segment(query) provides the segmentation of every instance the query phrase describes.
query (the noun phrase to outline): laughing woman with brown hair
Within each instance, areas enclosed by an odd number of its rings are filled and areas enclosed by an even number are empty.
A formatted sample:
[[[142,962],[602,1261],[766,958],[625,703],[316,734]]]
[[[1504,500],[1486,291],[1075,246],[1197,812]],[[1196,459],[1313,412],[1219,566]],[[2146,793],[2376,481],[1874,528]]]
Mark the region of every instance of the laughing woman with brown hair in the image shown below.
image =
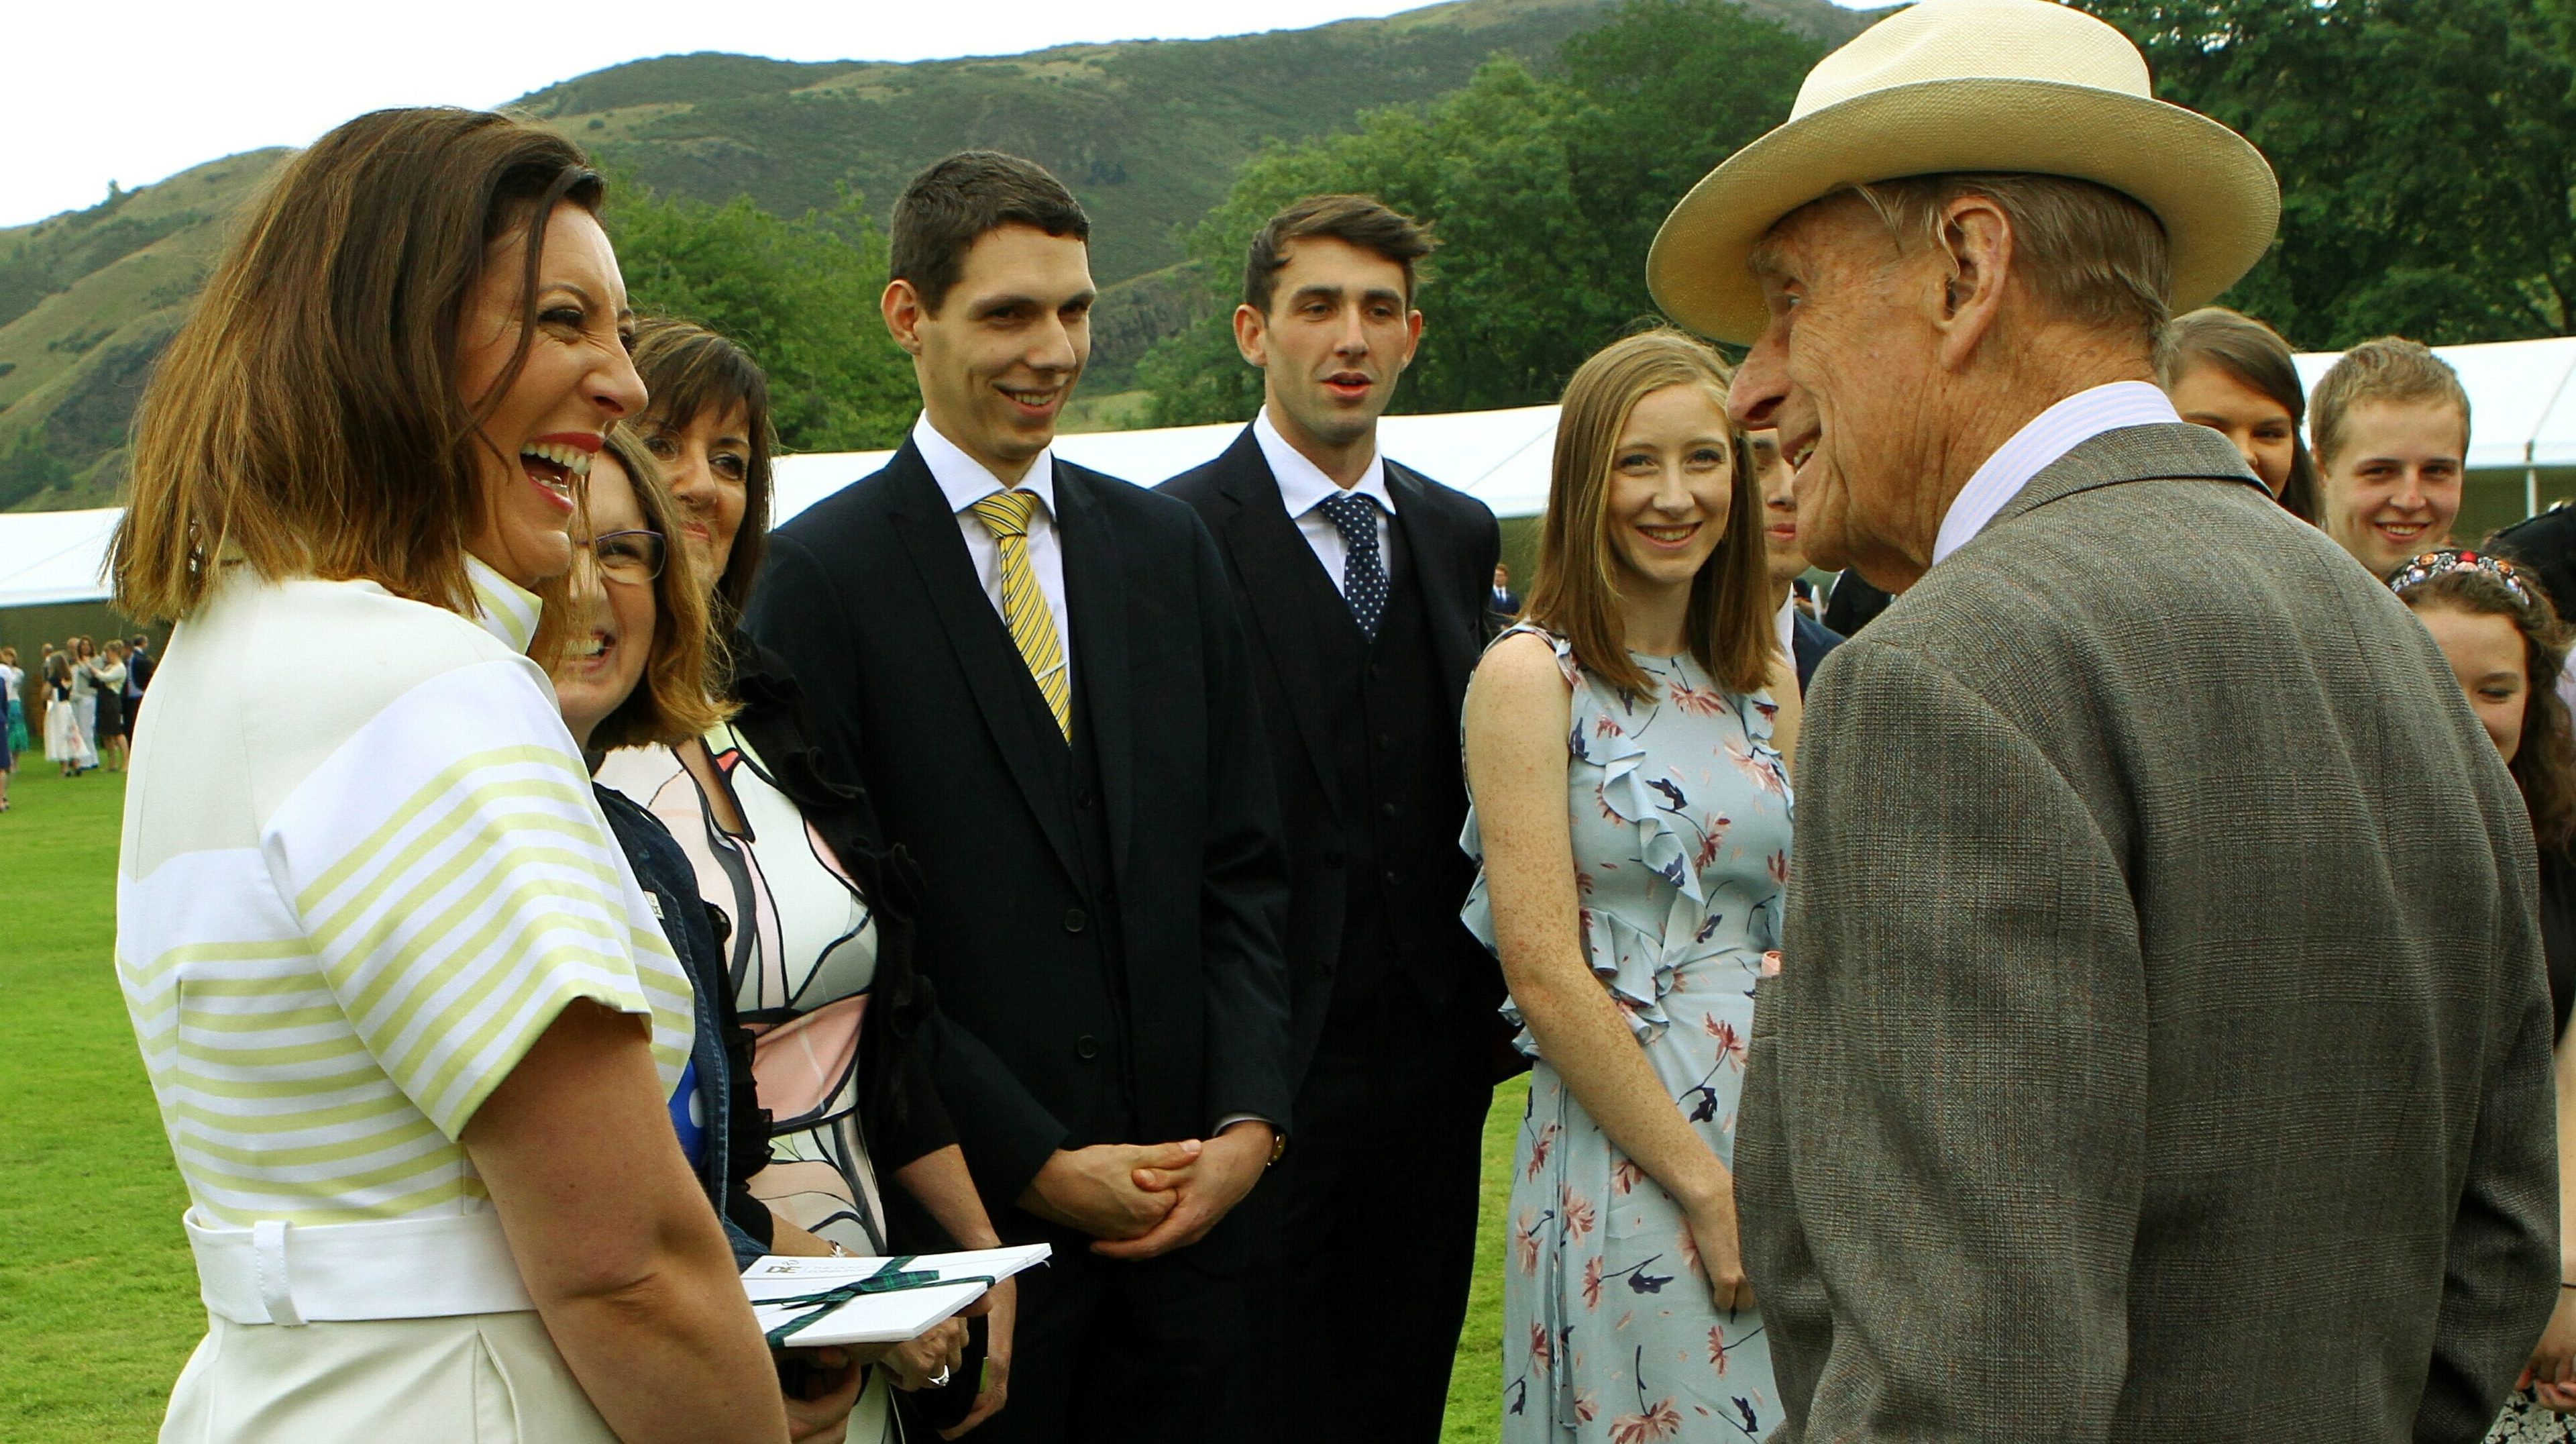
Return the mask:
[[[623,283],[596,214],[602,185],[569,142],[501,116],[404,109],[354,119],[287,163],[249,214],[159,368],[138,420],[131,501],[111,554],[122,609],[177,622],[135,750],[122,834],[116,967],[190,1203],[186,1221],[210,1322],[172,1397],[165,1441],[785,1440],[776,1375],[675,1131],[695,1021],[690,986],[607,827],[532,644],[544,589],[567,572],[581,481],[610,426],[646,401],[626,352]],[[316,654],[337,658],[333,688],[273,688]]]

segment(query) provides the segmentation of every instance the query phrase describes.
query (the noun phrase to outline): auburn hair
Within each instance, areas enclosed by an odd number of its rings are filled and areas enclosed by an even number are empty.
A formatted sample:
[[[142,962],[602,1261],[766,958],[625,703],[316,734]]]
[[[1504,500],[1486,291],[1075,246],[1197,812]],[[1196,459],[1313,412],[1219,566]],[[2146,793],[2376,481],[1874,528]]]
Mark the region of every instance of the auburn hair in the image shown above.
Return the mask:
[[[1527,619],[1568,640],[1582,669],[1640,697],[1652,690],[1644,672],[1629,655],[1618,605],[1620,560],[1612,542],[1609,496],[1619,437],[1638,400],[1675,385],[1700,387],[1722,411],[1731,382],[1732,370],[1714,348],[1675,329],[1658,328],[1621,339],[1586,360],[1570,379],[1562,400],[1535,576],[1525,610]],[[1731,480],[1726,530],[1692,582],[1686,624],[1689,650],[1713,681],[1738,696],[1763,689],[1778,646],[1771,624],[1765,548],[1759,526],[1762,506],[1745,434],[1729,424]]]
[[[718,595],[714,626],[728,634],[747,608],[765,553],[771,506],[773,463],[778,447],[765,371],[742,344],[698,324],[673,318],[651,318],[638,324],[632,361],[651,396],[637,429],[652,441],[676,437],[704,414],[723,415],[740,406],[746,424],[745,509],[725,566],[717,577],[700,579]]]
[[[203,604],[222,563],[238,560],[265,578],[371,579],[397,595],[472,615],[465,545],[488,515],[479,454],[491,449],[477,428],[518,377],[535,334],[535,302],[545,229],[558,204],[597,212],[605,188],[577,145],[538,127],[494,114],[453,108],[383,109],[348,121],[281,166],[243,216],[192,311],[157,364],[135,421],[128,504],[110,547],[118,607],[138,619],[183,619]],[[519,347],[485,396],[459,396],[455,364],[461,316],[499,244],[515,234],[523,240]]]
[[[709,580],[697,572],[690,550],[679,541],[683,519],[658,465],[632,429],[621,424],[608,432],[599,459],[612,462],[625,473],[647,527],[664,538],[664,567],[652,584],[657,615],[644,670],[631,694],[593,728],[589,749],[598,753],[651,744],[673,745],[702,736],[737,709],[721,699],[723,649],[712,632]]]

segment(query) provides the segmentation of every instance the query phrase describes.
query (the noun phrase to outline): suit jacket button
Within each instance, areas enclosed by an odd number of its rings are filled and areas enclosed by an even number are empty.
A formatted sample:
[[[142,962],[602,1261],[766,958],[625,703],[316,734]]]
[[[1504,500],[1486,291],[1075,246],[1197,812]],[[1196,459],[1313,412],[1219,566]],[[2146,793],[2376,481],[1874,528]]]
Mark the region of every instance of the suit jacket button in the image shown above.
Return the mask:
[[[1081,1035],[1075,1043],[1075,1052],[1080,1059],[1087,1061],[1095,1059],[1100,1051],[1097,1039],[1091,1035]]]
[[[1322,854],[1322,862],[1325,867],[1335,869],[1341,868],[1345,861],[1343,853],[1337,849],[1329,849]]]
[[[1087,917],[1083,910],[1076,908],[1071,908],[1064,913],[1063,924],[1067,933],[1078,934],[1085,930],[1087,923]]]
[[[1383,875],[1385,883],[1390,886],[1399,885],[1402,880],[1402,874],[1395,870],[1388,870]]]
[[[1382,814],[1391,818],[1397,816],[1399,811],[1399,805],[1391,800],[1381,803]]]
[[[1078,789],[1075,794],[1074,800],[1078,809],[1089,810],[1093,805],[1093,794],[1087,789]]]

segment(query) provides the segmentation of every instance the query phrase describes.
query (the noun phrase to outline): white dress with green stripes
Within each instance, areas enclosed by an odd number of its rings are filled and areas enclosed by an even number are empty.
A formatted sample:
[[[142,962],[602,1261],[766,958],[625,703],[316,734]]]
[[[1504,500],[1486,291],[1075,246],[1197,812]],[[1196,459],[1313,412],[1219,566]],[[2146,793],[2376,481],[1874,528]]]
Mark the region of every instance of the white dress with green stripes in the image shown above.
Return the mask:
[[[323,1240],[331,1226],[490,1214],[488,1196],[458,1138],[475,1111],[570,1001],[583,998],[650,1019],[651,1050],[666,1089],[675,1086],[691,1050],[690,987],[602,817],[545,675],[522,654],[536,626],[537,599],[473,563],[482,624],[361,582],[262,582],[240,567],[172,637],[135,743],[123,825],[115,965],[191,1207],[191,1227]],[[346,1308],[308,1323],[247,1323],[218,1314],[175,1391],[164,1440],[606,1439],[608,1434],[529,1311],[419,1318],[352,1316]]]

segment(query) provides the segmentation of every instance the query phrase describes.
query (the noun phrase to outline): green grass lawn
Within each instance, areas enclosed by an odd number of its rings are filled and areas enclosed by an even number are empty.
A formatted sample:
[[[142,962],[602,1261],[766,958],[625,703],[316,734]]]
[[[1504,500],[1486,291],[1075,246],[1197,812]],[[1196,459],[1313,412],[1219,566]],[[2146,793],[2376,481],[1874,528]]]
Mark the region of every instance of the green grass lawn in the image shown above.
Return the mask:
[[[0,1078],[0,1302],[0,1441],[48,1444],[74,1440],[112,1444],[153,1439],[169,1388],[204,1326],[180,1220],[185,1204],[116,986],[111,962],[116,844],[124,779],[101,771],[67,783],[38,757],[28,757],[8,790],[12,808],[0,821]],[[1512,1139],[1526,1085],[1518,1081],[1500,1092],[1488,1124],[1479,1277],[1453,1375],[1444,1444],[1482,1444],[1498,1435],[1501,1228]]]

